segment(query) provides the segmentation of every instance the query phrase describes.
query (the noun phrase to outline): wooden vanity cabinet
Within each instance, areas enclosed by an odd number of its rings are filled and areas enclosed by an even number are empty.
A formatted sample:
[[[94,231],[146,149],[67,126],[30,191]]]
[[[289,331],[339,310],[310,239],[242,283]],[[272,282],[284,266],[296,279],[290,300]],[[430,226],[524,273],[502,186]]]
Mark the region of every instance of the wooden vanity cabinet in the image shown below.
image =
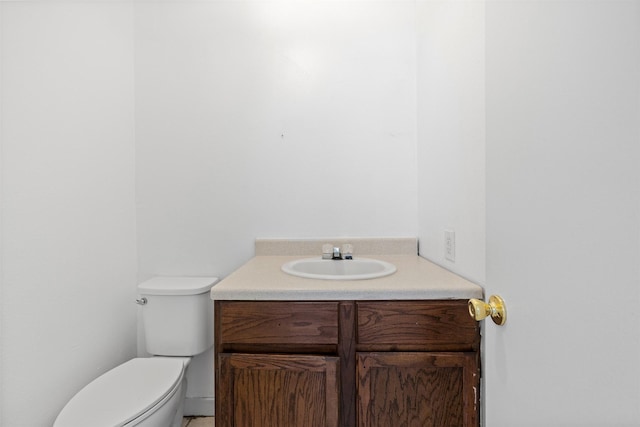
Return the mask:
[[[479,351],[480,337],[478,324],[469,317],[465,300],[421,300],[412,301],[215,301],[216,426],[222,427],[478,427]]]

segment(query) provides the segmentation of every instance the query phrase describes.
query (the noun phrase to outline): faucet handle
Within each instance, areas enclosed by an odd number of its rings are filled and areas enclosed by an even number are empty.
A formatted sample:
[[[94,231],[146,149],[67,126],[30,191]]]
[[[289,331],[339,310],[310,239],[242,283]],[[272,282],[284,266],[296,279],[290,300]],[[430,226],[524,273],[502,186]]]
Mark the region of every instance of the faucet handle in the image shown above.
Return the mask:
[[[322,246],[322,258],[325,259],[331,259],[333,255],[333,245],[329,243],[327,243]]]
[[[353,249],[353,245],[349,244],[344,244],[342,250],[342,252],[344,259],[352,259]]]

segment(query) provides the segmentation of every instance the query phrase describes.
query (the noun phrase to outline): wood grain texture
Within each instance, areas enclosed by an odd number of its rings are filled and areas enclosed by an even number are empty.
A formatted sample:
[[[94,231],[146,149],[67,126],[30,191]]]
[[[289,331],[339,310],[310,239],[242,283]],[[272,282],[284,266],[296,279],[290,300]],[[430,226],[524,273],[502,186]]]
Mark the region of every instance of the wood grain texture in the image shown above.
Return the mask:
[[[358,427],[477,427],[477,382],[473,373],[477,373],[474,353],[358,353],[357,359],[358,381]]]
[[[479,427],[479,325],[468,316],[466,300],[428,301],[319,301],[309,302],[273,301],[215,301],[215,329],[214,360],[216,376],[216,422],[223,427],[459,427]]]
[[[228,302],[224,301],[219,304],[222,309],[219,332],[221,343],[282,344],[338,344],[338,302],[302,302],[268,301],[254,302],[232,301]]]
[[[216,424],[223,427],[339,427],[339,359],[335,357],[312,356],[225,354],[220,356],[221,373],[220,390],[224,397],[223,413],[216,415]]]
[[[372,350],[379,350],[452,351],[462,351],[477,350],[479,346],[479,325],[469,315],[466,301],[454,300],[440,301],[356,301],[357,313],[357,341],[359,346],[363,345]]]
[[[338,354],[340,358],[341,373],[340,377],[341,383],[341,395],[340,410],[341,426],[355,426],[356,422],[356,351],[355,332],[356,328],[355,323],[355,306],[354,302],[342,302],[339,307],[339,325],[340,323]]]

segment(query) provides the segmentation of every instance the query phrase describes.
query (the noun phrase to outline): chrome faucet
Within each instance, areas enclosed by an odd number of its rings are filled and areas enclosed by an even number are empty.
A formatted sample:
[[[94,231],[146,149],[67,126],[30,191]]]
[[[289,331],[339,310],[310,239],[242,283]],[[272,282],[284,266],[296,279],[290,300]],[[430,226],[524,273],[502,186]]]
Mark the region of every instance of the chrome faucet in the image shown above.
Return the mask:
[[[332,259],[333,254],[332,253],[333,249],[333,245],[328,243],[322,246],[322,259]]]
[[[327,243],[322,246],[322,259],[341,260],[348,260],[352,259],[353,246],[350,244],[345,244],[341,251],[340,247],[335,246]]]

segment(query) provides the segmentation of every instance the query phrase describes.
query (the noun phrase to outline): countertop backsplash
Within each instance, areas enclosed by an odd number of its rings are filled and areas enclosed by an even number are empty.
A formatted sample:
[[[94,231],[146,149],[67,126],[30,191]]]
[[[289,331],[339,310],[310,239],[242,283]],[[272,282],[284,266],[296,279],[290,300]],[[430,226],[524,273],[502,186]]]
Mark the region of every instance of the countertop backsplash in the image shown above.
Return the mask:
[[[345,237],[337,237],[335,238],[309,239],[286,239],[282,238],[274,239],[259,238],[255,240],[255,248],[256,256],[309,256],[322,255],[322,246],[328,243],[340,248],[345,244],[351,244],[353,247],[353,254],[355,257],[360,256],[383,255],[418,255],[418,241],[416,237],[347,238]]]

